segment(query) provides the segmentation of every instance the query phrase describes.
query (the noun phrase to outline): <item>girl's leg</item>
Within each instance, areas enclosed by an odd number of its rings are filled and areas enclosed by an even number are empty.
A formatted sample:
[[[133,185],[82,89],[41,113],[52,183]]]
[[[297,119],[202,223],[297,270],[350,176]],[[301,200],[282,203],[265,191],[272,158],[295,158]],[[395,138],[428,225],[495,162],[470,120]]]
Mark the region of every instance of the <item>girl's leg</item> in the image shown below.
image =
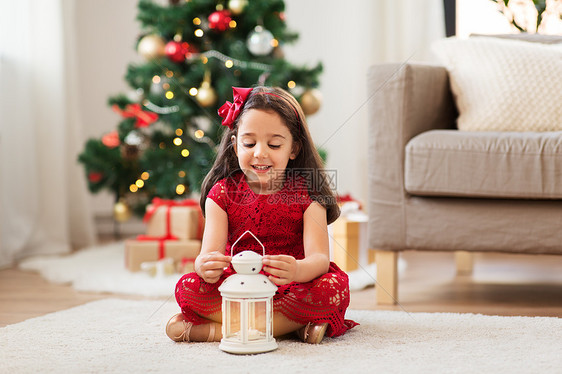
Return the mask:
[[[287,318],[286,316],[279,312],[275,312],[273,318],[273,331],[274,337],[281,336],[295,331],[304,326],[304,325],[293,321]]]

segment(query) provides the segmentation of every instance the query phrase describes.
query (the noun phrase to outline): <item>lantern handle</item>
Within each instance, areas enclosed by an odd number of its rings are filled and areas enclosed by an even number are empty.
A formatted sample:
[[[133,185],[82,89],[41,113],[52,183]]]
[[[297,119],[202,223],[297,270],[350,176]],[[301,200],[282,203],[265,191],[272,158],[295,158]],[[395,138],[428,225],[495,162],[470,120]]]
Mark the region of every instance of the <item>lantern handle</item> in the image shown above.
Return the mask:
[[[265,248],[261,241],[249,230],[247,230],[234,242],[231,248],[231,251],[233,255],[234,253],[234,248],[237,243],[248,233],[253,236],[255,240],[259,243],[262,248],[263,252],[263,256],[265,256]]]

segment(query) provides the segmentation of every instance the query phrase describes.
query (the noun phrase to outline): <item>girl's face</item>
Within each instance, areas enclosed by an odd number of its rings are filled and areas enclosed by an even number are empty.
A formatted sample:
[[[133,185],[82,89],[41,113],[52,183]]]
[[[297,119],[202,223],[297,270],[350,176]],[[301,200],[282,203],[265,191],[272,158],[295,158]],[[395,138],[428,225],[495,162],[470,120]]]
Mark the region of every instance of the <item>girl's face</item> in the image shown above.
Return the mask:
[[[248,183],[254,192],[264,194],[277,192],[283,187],[285,169],[290,159],[295,159],[296,153],[293,144],[293,138],[288,128],[276,112],[252,109],[245,112],[239,123],[237,137],[233,136],[234,149],[238,158],[239,165],[246,177]]]

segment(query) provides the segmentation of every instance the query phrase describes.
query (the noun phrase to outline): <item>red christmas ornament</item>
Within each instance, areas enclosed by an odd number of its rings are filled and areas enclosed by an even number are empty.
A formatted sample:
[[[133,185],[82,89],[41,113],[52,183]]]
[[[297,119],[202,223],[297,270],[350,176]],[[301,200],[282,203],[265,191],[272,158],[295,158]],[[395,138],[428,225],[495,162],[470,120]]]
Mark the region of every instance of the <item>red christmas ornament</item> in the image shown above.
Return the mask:
[[[119,136],[117,131],[113,131],[109,133],[108,133],[102,137],[102,142],[106,147],[110,148],[114,148],[120,145],[120,141]]]
[[[184,62],[186,58],[190,58],[193,53],[195,52],[193,48],[186,42],[171,41],[166,44],[165,48],[165,52],[169,59],[175,62],[179,63]]]
[[[220,11],[216,11],[209,15],[208,19],[209,23],[209,28],[217,30],[222,32],[226,30],[231,26],[229,25],[232,20],[230,11],[226,10],[222,10]]]
[[[103,173],[93,171],[88,174],[88,180],[92,183],[97,183],[101,181],[103,179],[104,175]]]

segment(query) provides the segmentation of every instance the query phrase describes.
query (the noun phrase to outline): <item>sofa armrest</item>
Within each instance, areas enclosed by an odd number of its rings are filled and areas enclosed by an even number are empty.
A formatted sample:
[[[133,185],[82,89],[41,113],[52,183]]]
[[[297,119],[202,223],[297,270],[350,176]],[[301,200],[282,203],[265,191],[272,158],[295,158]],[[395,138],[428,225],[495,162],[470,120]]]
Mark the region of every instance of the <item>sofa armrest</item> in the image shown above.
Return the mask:
[[[413,137],[423,132],[434,129],[454,129],[457,112],[450,89],[447,70],[443,66],[415,64],[408,63],[406,64],[387,64],[375,65],[370,68],[368,75],[369,117],[369,126],[370,130],[394,133],[400,136],[404,145]]]
[[[368,83],[369,111],[368,115],[369,147],[369,213],[371,218],[369,225],[369,243],[371,248],[386,249],[405,248],[405,228],[404,203],[407,196],[404,186],[404,163],[405,145],[413,137],[428,130],[454,128],[457,113],[449,86],[447,70],[443,66],[414,64],[406,64],[384,64],[372,66],[368,73]]]

